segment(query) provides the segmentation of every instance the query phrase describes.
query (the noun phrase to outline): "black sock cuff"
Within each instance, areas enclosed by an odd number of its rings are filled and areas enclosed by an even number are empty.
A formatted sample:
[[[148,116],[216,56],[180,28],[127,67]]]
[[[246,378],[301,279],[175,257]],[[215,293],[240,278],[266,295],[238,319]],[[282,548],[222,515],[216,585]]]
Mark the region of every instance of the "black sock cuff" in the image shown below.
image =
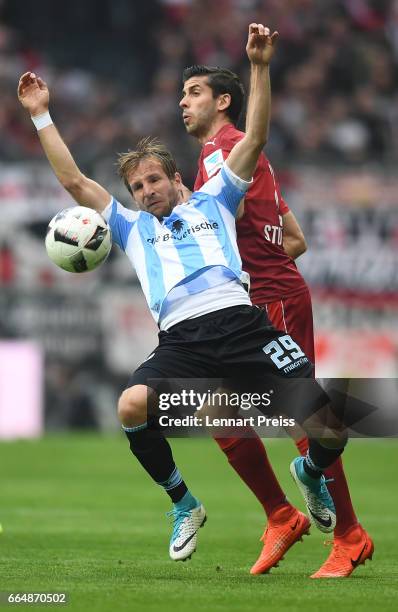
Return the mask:
[[[337,460],[340,456],[344,450],[345,444],[339,448],[329,448],[322,445],[319,441],[314,439],[309,439],[309,447],[308,454],[310,459],[315,466],[320,470],[324,470]]]

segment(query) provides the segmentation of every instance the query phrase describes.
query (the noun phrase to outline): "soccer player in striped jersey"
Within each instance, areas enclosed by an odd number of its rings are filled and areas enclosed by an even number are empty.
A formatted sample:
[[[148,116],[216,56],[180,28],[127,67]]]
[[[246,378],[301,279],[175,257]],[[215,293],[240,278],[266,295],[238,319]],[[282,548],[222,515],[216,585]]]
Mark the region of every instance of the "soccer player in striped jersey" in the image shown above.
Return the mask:
[[[240,281],[241,263],[236,239],[234,215],[248,187],[260,153],[267,139],[270,109],[269,65],[277,36],[261,24],[250,24],[246,49],[251,65],[251,79],[246,135],[233,149],[222,169],[185,203],[180,203],[181,179],[171,155],[165,148],[150,141],[144,141],[134,150],[120,158],[120,171],[140,210],[134,211],[124,207],[99,184],[82,174],[48,114],[49,94],[46,84],[32,72],[25,73],[20,80],[18,90],[19,101],[30,112],[46,155],[57,177],[78,203],[94,208],[109,222],[114,240],[125,252],[136,270],[150,310],[160,329],[158,347],[133,374],[118,403],[118,413],[132,452],[153,480],[165,490],[173,502],[174,527],[169,548],[171,559],[186,560],[196,548],[197,533],[207,517],[201,502],[188,490],[174,461],[170,446],[159,429],[155,434],[150,417],[159,400],[156,390],[148,383],[154,379],[197,378],[201,379],[224,378],[227,371],[233,378],[255,376],[262,382],[271,376],[281,382],[283,391],[287,382],[305,378],[314,393],[312,402],[297,403],[303,425],[313,424],[314,419],[323,426],[328,415],[325,395],[312,378],[312,364],[291,337],[271,327],[265,312],[252,305]],[[332,528],[335,523],[335,510],[322,473],[343,451],[346,440],[345,432],[338,425],[329,439],[311,438],[307,456],[296,459],[290,467],[311,510]]]
[[[293,261],[306,250],[305,239],[295,218],[283,198],[272,167],[263,152],[258,161],[251,186],[245,196],[244,212],[237,222],[238,243],[244,270],[250,275],[251,285],[250,297],[253,303],[265,309],[273,325],[291,335],[314,364],[315,357],[311,297],[307,286]],[[202,144],[194,190],[200,189],[210,178],[215,176],[232,149],[245,135],[235,127],[242,110],[244,95],[243,85],[233,72],[216,67],[192,66],[183,72],[183,96],[180,103],[186,130]],[[249,438],[215,438],[232,466],[262,504],[269,521],[263,536],[264,545],[259,558],[250,571],[254,574],[264,573],[279,562],[289,548],[300,539],[307,527],[302,514],[288,503],[269,462],[264,446],[253,429]],[[363,561],[373,554],[372,540],[358,522],[352,504],[341,460],[338,460],[326,473],[331,482],[329,486],[337,511],[338,520],[334,534],[334,546],[328,559],[313,577],[348,576],[358,566],[351,563],[351,558]],[[308,447],[307,438],[296,441],[299,451],[304,454]],[[291,526],[298,522],[299,526],[292,530]]]

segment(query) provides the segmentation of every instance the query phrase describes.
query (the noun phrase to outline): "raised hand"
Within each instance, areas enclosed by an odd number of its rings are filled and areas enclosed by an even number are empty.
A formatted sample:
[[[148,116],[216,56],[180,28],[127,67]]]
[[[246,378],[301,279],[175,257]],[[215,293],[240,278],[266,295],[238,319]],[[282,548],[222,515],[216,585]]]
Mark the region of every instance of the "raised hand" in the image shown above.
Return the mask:
[[[269,64],[274,52],[279,33],[275,31],[271,36],[270,34],[270,30],[262,24],[251,23],[249,27],[248,41],[246,46],[246,50],[248,57],[252,64],[265,65]]]
[[[35,73],[27,72],[22,75],[19,81],[17,93],[18,93],[18,98],[24,108],[28,110],[31,116],[39,115],[48,111],[49,99],[49,91],[45,82],[39,77],[37,77]]]

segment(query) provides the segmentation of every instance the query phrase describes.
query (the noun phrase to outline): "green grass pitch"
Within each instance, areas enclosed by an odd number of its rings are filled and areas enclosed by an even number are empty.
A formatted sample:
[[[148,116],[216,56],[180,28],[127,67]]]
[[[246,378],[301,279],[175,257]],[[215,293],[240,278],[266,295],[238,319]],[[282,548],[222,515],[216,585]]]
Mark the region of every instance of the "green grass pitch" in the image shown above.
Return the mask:
[[[194,611],[305,610],[396,610],[398,590],[397,483],[398,441],[352,441],[345,454],[345,464],[359,518],[373,536],[376,548],[373,562],[360,567],[349,579],[313,581],[307,577],[320,566],[330,550],[323,545],[324,535],[312,528],[310,537],[294,546],[279,567],[266,576],[252,577],[248,573],[260,550],[264,519],[261,507],[228,466],[223,455],[211,440],[185,439],[172,441],[176,460],[190,488],[206,505],[209,519],[199,538],[198,549],[189,562],[179,564],[168,559],[169,524],[164,514],[170,507],[167,496],[150,481],[131,455],[124,436],[89,435],[51,436],[35,442],[0,443],[0,518],[4,531],[0,537],[0,592],[68,592],[70,600],[66,610],[120,611]],[[290,440],[268,441],[268,452],[289,498],[302,509],[303,503],[288,472],[289,461],[296,454]]]

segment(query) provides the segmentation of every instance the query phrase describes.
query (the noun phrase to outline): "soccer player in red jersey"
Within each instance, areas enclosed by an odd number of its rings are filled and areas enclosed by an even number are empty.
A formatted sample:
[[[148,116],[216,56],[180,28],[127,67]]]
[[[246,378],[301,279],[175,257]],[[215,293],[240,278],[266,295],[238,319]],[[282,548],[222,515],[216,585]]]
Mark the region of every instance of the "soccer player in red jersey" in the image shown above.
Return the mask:
[[[238,242],[244,269],[251,276],[251,298],[254,304],[265,308],[273,325],[291,335],[315,364],[313,324],[311,299],[307,285],[293,261],[306,250],[305,239],[294,216],[283,199],[272,167],[265,155],[261,154],[254,176],[253,184],[246,195],[240,218],[237,224]],[[242,110],[244,95],[243,87],[238,77],[230,71],[216,67],[192,66],[183,72],[183,96],[180,102],[186,131],[202,144],[199,167],[194,189],[198,190],[207,180],[218,172],[233,147],[245,135],[235,127]],[[268,518],[268,525],[262,537],[264,545],[259,558],[251,570],[252,575],[266,573],[279,562],[290,547],[308,532],[309,520],[289,503],[275,476],[262,442],[253,429],[249,437],[235,438],[216,438],[217,443],[227,456],[229,462],[262,505]],[[328,558],[312,578],[349,576],[356,567],[373,556],[373,541],[359,523],[353,508],[340,458],[325,472],[330,481],[328,485],[336,507],[337,517],[333,548]],[[307,438],[302,438],[295,442],[301,454],[305,454],[308,447]]]

